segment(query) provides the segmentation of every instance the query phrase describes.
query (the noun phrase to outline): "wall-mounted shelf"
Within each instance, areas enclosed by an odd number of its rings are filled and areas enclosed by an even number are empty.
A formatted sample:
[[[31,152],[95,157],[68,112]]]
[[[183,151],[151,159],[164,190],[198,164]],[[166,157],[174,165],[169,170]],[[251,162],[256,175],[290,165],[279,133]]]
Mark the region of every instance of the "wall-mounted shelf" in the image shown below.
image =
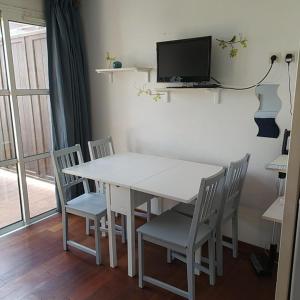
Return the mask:
[[[166,87],[162,87],[158,88],[154,87],[155,88],[149,88],[149,94],[147,95],[154,96],[159,95],[162,100],[166,102],[170,102],[170,93],[194,92],[197,91],[198,93],[207,92],[211,93],[213,95],[214,103],[219,105],[220,101],[220,88],[196,88],[186,87],[180,88],[172,87],[168,88]],[[153,68],[149,67],[128,67],[124,68],[119,68],[95,69],[96,73],[101,74],[108,74],[112,83],[113,81],[113,77],[115,73],[128,72],[141,72],[147,74],[147,82],[150,83],[150,74]]]
[[[157,93],[161,96],[163,96],[167,99],[168,103],[170,98],[170,93],[188,92],[189,91],[196,92],[194,91],[201,92],[208,92],[212,94],[214,98],[214,102],[215,104],[219,104],[220,102],[220,89],[218,88],[192,88],[188,87],[184,88],[175,88],[169,87],[171,88],[154,88],[153,90],[153,94],[156,93]]]
[[[152,69],[153,68],[147,67],[129,67],[125,68],[118,68],[112,69],[114,68],[104,69],[95,69],[96,73],[101,74],[109,74],[111,82],[113,82],[113,75],[114,73],[127,72],[140,72],[147,73],[147,81],[150,82],[150,73]]]

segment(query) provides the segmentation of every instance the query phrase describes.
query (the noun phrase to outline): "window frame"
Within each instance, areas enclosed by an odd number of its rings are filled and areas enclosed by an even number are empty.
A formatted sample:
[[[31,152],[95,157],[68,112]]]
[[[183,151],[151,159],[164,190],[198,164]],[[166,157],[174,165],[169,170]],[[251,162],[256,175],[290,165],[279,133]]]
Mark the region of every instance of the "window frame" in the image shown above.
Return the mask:
[[[0,96],[8,96],[10,100],[13,128],[14,139],[16,158],[4,161],[0,161],[0,167],[15,164],[17,167],[19,182],[20,197],[22,214],[23,220],[17,224],[13,224],[1,229],[0,230],[0,235],[9,231],[25,225],[25,226],[37,221],[54,213],[57,212],[57,208],[46,212],[34,217],[30,217],[28,192],[26,178],[26,163],[49,157],[51,156],[50,152],[52,149],[48,152],[40,153],[24,157],[24,151],[22,141],[21,127],[18,102],[18,97],[23,96],[33,96],[44,95],[49,96],[49,89],[18,89],[16,86],[16,80],[14,72],[14,67],[9,22],[14,22],[25,23],[45,27],[45,17],[41,12],[18,8],[0,4],[1,24],[3,39],[3,43],[5,59],[5,63],[7,82],[7,89],[0,90]],[[51,126],[50,126],[50,135],[53,142]],[[52,124],[52,119],[49,115],[50,125]],[[49,101],[48,104],[50,113],[50,105]]]

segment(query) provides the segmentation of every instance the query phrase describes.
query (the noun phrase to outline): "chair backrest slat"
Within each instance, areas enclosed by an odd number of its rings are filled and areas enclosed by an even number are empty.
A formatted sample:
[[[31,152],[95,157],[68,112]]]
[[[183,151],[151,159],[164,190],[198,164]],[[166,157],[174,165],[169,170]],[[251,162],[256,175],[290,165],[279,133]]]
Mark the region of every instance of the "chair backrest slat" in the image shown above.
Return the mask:
[[[193,247],[195,242],[199,225],[204,223],[207,224],[214,230],[220,221],[222,217],[224,201],[224,196],[223,189],[224,191],[226,169],[222,168],[217,174],[207,178],[202,179],[200,185],[198,196],[195,203],[195,207],[192,221],[191,228],[189,234],[189,242],[188,247]]]
[[[89,192],[88,182],[87,179],[79,177],[73,175],[69,175],[62,172],[63,169],[77,165],[83,163],[83,159],[80,145],[76,144],[75,146],[55,151],[52,152],[52,156],[55,176],[59,194],[62,207],[66,204],[68,200],[66,192],[72,187],[78,184],[83,184],[85,193]]]
[[[98,140],[88,142],[89,149],[91,160],[93,160],[104,157],[109,156],[114,154],[114,150],[112,138],[109,136]]]
[[[226,195],[225,202],[226,205],[231,205],[233,209],[237,209],[239,205],[241,193],[246,175],[250,158],[250,154],[246,154],[241,160],[235,162],[231,162],[227,173],[225,187],[226,192],[225,190]]]
[[[113,143],[111,136],[110,136],[97,140],[88,142],[89,151],[91,160],[95,160],[96,159],[101,158],[112,155],[114,154],[114,150]],[[103,191],[104,189],[103,185],[100,181],[95,181],[96,188],[97,192]]]

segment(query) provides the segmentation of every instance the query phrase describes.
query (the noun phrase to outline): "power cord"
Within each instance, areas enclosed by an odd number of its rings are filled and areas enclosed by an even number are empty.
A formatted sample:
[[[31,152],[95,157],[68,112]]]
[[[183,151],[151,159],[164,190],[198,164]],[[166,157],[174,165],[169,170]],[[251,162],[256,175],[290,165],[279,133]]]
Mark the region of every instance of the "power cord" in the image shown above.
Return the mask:
[[[219,84],[220,84],[219,88],[223,89],[232,90],[246,90],[254,88],[263,82],[267,77],[271,71],[273,67],[275,60],[276,62],[277,57],[276,55],[272,55],[271,58],[271,64],[267,72],[261,80],[255,84],[252,85],[247,87],[238,88],[226,86],[223,86],[220,81],[216,80],[215,78],[211,77],[213,80]]]
[[[288,78],[288,86],[289,94],[290,110],[290,115],[292,116],[293,112],[292,114],[293,109],[292,104],[292,99],[291,86],[291,82],[290,67],[290,63],[291,63],[293,59],[293,55],[291,54],[287,54],[285,58],[286,64],[287,62]]]

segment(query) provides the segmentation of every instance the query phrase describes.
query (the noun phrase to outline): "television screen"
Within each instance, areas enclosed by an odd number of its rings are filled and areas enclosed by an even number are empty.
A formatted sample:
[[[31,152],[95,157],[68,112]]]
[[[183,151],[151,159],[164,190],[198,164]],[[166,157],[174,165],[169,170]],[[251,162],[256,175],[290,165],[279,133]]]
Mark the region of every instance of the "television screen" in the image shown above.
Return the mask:
[[[187,39],[170,41],[160,42],[157,43],[157,82],[194,82],[209,81],[210,79],[211,46],[211,36]]]

